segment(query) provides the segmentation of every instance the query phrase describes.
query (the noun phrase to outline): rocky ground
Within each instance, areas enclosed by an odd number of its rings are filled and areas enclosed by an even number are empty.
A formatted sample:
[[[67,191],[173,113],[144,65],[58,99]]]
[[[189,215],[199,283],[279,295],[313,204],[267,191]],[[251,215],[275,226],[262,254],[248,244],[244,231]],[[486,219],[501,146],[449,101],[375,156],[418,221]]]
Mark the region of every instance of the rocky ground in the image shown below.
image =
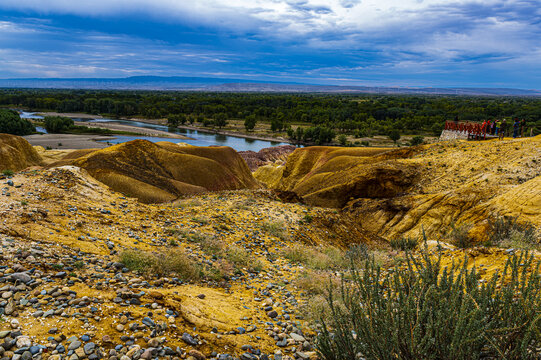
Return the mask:
[[[327,218],[326,210],[314,209],[298,204],[284,204],[265,191],[244,191],[210,194],[184,200],[171,205],[144,205],[109,190],[77,168],[65,167],[17,174],[11,178],[2,180],[0,233],[2,265],[0,269],[1,358],[98,359],[148,359],[157,357],[228,358],[230,354],[244,359],[287,358],[310,358],[315,356],[312,339],[313,332],[304,320],[300,307],[305,300],[293,280],[304,270],[302,265],[290,263],[280,254],[287,242],[301,239],[314,243],[325,240],[321,234],[330,230],[324,226],[309,228],[300,220],[308,216]],[[183,251],[198,267],[213,267],[222,260],[204,250],[195,235],[221,241],[240,258],[221,264],[225,269],[217,276],[203,276],[194,282],[173,276],[160,276],[132,271],[119,261],[122,251],[135,248],[150,252]]]
[[[350,212],[337,209],[314,207],[296,202],[285,194],[268,190],[246,190],[213,192],[182,198],[172,203],[144,204],[113,191],[77,167],[63,166],[49,169],[38,168],[0,176],[0,360],[26,360],[35,359],[62,360],[215,359],[316,359],[317,317],[326,316],[324,295],[327,284],[339,284],[339,273],[347,272],[349,264],[373,255],[388,273],[404,262],[404,252],[389,247],[389,242],[365,230]],[[478,247],[465,250],[430,240],[427,244],[432,252],[440,251],[444,265],[463,260],[468,253],[468,266],[477,266],[480,276],[489,276],[502,269],[507,258],[518,250],[512,248]],[[539,260],[541,255],[534,250],[534,256]]]

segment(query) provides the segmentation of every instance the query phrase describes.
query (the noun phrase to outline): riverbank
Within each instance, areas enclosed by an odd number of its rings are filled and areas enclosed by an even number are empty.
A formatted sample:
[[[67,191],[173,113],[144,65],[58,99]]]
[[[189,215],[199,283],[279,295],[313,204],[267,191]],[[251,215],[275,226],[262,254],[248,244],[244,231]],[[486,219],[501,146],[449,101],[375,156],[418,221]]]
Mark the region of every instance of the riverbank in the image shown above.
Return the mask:
[[[273,142],[280,143],[286,143],[294,145],[297,145],[297,142],[294,142],[287,138],[280,136],[275,137],[258,135],[252,134],[248,134],[243,132],[235,131],[231,131],[220,129],[211,128],[195,126],[191,125],[180,125],[176,128],[181,129],[195,131],[212,134],[230,136],[247,139]],[[167,119],[155,119],[133,118],[120,118],[123,120],[135,121],[157,125],[167,126]]]
[[[112,136],[96,135],[86,135],[64,134],[36,134],[23,137],[33,146],[41,146],[45,148],[56,149],[72,149],[76,150],[83,149],[99,149],[107,147],[108,145],[106,141],[112,139]]]
[[[177,127],[180,129],[196,131],[204,133],[230,136],[252,140],[268,141],[278,143],[286,143],[295,145],[298,143],[281,136],[276,137],[242,133],[237,130],[233,131],[212,129],[190,125],[182,125]],[[93,126],[116,130],[111,127],[105,127],[108,126],[120,126],[128,128],[132,128],[132,130],[126,130],[118,128],[119,131],[123,131],[136,132],[142,135],[153,136],[160,136],[155,134],[170,135],[172,136],[163,136],[181,139],[192,139],[189,137],[181,135],[153,129],[144,129],[145,132],[142,132],[140,127],[125,125],[101,123],[76,122],[76,124],[90,127]],[[84,119],[103,119],[104,116],[79,113],[40,112],[39,115],[46,116],[60,116]],[[167,119],[151,119],[131,117],[120,117],[118,120],[136,121],[150,124],[167,126]],[[180,137],[175,137],[177,135]]]
[[[100,115],[96,115],[83,113],[68,113],[48,112],[36,112],[36,115],[45,116],[57,116],[74,118],[87,119],[100,119],[104,118]]]
[[[183,135],[174,133],[170,133],[165,131],[154,129],[150,129],[129,125],[116,124],[110,123],[102,123],[80,122],[76,121],[75,125],[81,126],[85,126],[91,128],[99,128],[106,129],[114,131],[119,131],[138,135],[158,137],[178,139],[189,140],[193,140],[193,138]]]

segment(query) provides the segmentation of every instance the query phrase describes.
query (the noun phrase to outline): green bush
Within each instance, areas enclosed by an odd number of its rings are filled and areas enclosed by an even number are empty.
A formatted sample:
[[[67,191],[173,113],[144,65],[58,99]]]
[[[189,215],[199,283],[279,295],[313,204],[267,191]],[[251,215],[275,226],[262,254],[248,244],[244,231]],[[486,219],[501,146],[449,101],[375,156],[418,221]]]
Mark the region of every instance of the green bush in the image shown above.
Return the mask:
[[[321,320],[322,330],[317,337],[317,349],[322,359],[331,360],[380,359],[384,360],[451,359],[539,359],[541,343],[541,277],[539,273],[539,262],[534,263],[533,257],[526,253],[510,256],[501,274],[496,274],[486,281],[482,281],[476,269],[468,269],[466,265],[443,268],[438,257],[434,260],[425,248],[418,260],[408,253],[406,266],[397,268],[392,272],[384,272],[373,261],[366,261],[362,272],[354,269],[351,283],[342,282],[341,291],[330,289],[327,298],[331,313],[330,321]]]
[[[8,109],[0,109],[0,133],[5,133],[9,134],[22,136],[31,134],[35,132],[35,128],[33,124],[29,121],[25,119],[21,119],[19,114],[16,111]]]
[[[410,145],[413,146],[420,145],[424,143],[424,137],[422,136],[414,136],[410,141]]]
[[[44,126],[48,133],[61,133],[68,130],[74,126],[74,121],[70,118],[58,116],[48,116],[44,118]]]

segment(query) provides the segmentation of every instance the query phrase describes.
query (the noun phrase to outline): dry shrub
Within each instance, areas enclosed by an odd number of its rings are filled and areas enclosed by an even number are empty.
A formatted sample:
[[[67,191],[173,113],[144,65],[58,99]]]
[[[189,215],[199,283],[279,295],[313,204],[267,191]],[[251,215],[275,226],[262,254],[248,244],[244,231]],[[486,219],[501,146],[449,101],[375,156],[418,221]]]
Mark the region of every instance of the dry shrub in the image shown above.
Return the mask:
[[[276,237],[282,240],[284,240],[288,239],[288,237],[286,225],[284,221],[278,220],[274,220],[276,221],[265,221],[265,222],[261,224],[261,229],[269,235],[272,236]]]
[[[200,270],[198,265],[193,260],[189,259],[185,253],[181,250],[174,250],[163,253],[154,255],[155,261],[153,265],[153,271],[160,276],[165,276],[171,273],[177,274],[177,277],[187,280],[194,280],[199,278]]]
[[[303,272],[294,280],[294,284],[300,289],[309,295],[322,295],[327,293],[329,286],[336,287],[340,285],[340,279],[333,275],[332,273],[328,272],[312,271],[308,270]]]
[[[309,268],[317,270],[321,270],[341,268],[345,268],[350,264],[344,252],[334,247],[327,247],[319,248],[296,244],[283,250],[283,256],[291,262],[296,263],[300,263]]]
[[[262,262],[258,259],[253,258],[246,250],[238,246],[234,245],[230,245],[224,250],[222,255],[224,256],[226,260],[237,266],[248,268],[249,270],[256,271],[260,271],[264,267]]]
[[[200,269],[198,264],[187,257],[183,251],[178,249],[164,253],[153,253],[135,249],[123,251],[120,255],[120,262],[129,269],[135,271],[149,275],[154,274],[161,276],[172,274],[185,280],[194,280],[199,278]]]
[[[475,240],[469,233],[473,226],[472,224],[461,224],[459,227],[455,224],[451,224],[451,230],[448,234],[447,237],[452,244],[460,248],[469,248],[475,245]]]

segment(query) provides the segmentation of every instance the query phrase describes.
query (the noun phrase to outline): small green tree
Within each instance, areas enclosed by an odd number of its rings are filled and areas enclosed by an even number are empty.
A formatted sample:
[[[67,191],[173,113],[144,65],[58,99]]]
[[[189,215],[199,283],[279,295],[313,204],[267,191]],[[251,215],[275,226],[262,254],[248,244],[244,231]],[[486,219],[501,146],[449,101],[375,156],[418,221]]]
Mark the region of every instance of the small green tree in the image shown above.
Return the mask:
[[[394,141],[394,142],[396,146],[397,142],[401,137],[400,132],[398,130],[394,129],[390,131],[389,135],[388,135],[391,140]]]
[[[347,138],[345,134],[342,134],[338,136],[338,142],[343,146],[345,146],[347,143]]]
[[[66,131],[73,127],[74,123],[73,119],[67,117],[55,116],[48,116],[44,118],[45,129],[50,133],[61,133]]]
[[[415,136],[411,139],[410,144],[412,146],[416,146],[424,143],[424,137],[420,136]]]
[[[167,122],[168,126],[172,127],[176,127],[180,125],[184,125],[186,123],[187,119],[185,115],[183,114],[176,114],[174,115],[170,115],[167,120]]]
[[[224,113],[217,113],[214,120],[214,125],[218,127],[219,128],[225,127],[227,124],[227,115]]]
[[[256,118],[254,114],[247,116],[244,122],[245,129],[248,131],[250,131],[254,129],[257,122]]]

